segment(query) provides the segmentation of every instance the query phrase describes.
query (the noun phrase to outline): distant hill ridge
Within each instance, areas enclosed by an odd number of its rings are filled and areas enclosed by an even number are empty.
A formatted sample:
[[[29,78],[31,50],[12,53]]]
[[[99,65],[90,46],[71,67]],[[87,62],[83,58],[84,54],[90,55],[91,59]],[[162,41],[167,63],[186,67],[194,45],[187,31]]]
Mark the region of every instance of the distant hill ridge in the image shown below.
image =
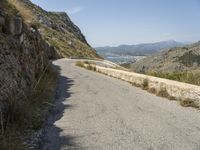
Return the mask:
[[[106,55],[106,53],[110,53],[120,55],[134,55],[132,56],[141,55],[148,55],[156,53],[162,51],[162,50],[171,48],[176,47],[180,47],[185,45],[184,43],[173,41],[175,40],[170,40],[168,41],[164,41],[153,43],[146,43],[134,45],[122,45],[115,47],[108,47],[110,46],[104,47],[97,47],[95,48],[100,55]]]

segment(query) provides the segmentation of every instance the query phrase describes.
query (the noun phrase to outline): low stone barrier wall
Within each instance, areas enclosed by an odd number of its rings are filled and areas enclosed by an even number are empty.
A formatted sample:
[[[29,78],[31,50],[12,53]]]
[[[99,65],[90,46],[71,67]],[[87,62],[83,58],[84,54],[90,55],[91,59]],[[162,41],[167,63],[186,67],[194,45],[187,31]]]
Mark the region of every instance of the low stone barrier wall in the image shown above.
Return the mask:
[[[185,83],[175,81],[166,79],[159,78],[141,74],[119,70],[108,68],[97,66],[96,67],[96,71],[106,75],[120,79],[128,82],[134,85],[142,87],[147,90],[148,90],[153,93],[171,99],[183,101],[196,102],[194,103],[198,106],[200,106],[200,86],[197,86]]]

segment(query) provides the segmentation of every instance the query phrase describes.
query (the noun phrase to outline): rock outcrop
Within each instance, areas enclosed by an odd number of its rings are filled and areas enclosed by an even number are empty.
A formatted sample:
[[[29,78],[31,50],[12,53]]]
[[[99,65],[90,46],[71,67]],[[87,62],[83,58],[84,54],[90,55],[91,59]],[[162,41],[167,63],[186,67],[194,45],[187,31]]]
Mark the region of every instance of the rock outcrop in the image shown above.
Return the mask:
[[[23,18],[18,14],[12,13],[11,10],[12,9],[16,11],[12,6],[5,1],[1,1],[0,4],[0,64],[0,103],[5,102],[9,99],[14,99],[18,100],[23,99],[29,94],[37,80],[40,76],[44,69],[48,66],[50,58],[55,58],[56,54],[54,48],[49,45],[42,37],[38,30],[32,26],[27,25],[23,22]]]
[[[48,43],[50,45],[54,48],[56,52],[58,57],[82,57],[99,58],[99,57],[96,52],[87,42],[84,36],[81,31],[70,19],[68,15],[64,12],[49,12],[44,10],[38,6],[37,6],[30,1],[28,0],[8,0],[18,9],[26,23],[30,24],[34,24],[38,29],[42,36]]]

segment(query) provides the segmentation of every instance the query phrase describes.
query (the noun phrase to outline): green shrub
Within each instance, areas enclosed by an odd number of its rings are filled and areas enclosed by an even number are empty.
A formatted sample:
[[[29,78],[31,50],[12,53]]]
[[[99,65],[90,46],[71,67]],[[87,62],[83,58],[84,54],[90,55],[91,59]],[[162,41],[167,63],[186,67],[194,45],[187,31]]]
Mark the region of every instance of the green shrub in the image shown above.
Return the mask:
[[[149,86],[148,78],[147,80],[146,78],[143,82],[142,87],[143,89],[147,90]]]
[[[185,66],[189,67],[193,66],[194,63],[197,63],[199,66],[200,62],[200,55],[197,55],[195,54],[191,51],[188,52],[184,54],[184,55],[179,58],[179,61],[185,65]]]
[[[152,76],[168,79],[178,81],[187,83],[196,85],[200,85],[200,73],[184,72],[175,72],[171,73],[157,72],[148,72],[147,74]]]

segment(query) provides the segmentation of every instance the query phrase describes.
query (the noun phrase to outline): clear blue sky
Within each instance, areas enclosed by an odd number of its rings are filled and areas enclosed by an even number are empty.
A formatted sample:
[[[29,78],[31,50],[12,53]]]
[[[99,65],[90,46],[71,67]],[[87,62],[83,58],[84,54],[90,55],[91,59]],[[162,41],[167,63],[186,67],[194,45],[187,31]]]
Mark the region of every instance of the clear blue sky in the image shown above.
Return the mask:
[[[133,44],[149,42],[155,42],[165,40],[190,41],[193,42],[200,40],[200,0],[31,0],[36,4],[47,10],[52,11],[66,11],[74,23],[79,26],[89,43],[93,46],[113,46],[123,44]]]

